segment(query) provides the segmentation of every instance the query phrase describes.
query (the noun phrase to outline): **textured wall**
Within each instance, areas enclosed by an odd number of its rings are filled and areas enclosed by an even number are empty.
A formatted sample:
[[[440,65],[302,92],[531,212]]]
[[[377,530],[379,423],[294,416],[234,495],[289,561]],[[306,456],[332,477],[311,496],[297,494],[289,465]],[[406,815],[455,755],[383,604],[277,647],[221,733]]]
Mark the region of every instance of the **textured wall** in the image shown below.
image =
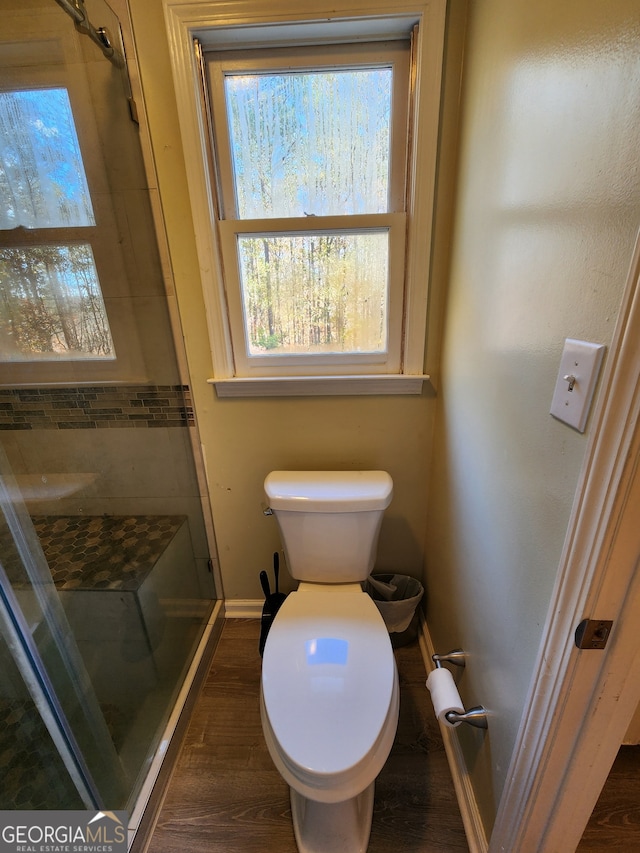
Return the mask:
[[[490,829],[504,782],[552,591],[587,439],[548,414],[565,337],[610,343],[640,217],[640,179],[637,168],[640,133],[640,29],[637,0],[570,2],[511,0],[473,0],[466,46],[457,207],[427,525],[428,620],[438,651],[462,645],[472,657],[460,685],[465,705],[485,704],[492,712],[489,734],[458,728],[471,778],[486,826]]]

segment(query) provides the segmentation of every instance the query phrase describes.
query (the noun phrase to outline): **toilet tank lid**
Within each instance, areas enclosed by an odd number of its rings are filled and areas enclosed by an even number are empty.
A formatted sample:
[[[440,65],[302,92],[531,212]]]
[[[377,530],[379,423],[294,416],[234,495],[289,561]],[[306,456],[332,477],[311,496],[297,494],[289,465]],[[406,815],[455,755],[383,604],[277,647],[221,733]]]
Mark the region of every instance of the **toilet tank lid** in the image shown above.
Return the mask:
[[[272,471],[265,480],[264,487],[271,509],[298,512],[355,512],[385,509],[390,503],[393,495],[393,482],[389,474],[383,471]]]

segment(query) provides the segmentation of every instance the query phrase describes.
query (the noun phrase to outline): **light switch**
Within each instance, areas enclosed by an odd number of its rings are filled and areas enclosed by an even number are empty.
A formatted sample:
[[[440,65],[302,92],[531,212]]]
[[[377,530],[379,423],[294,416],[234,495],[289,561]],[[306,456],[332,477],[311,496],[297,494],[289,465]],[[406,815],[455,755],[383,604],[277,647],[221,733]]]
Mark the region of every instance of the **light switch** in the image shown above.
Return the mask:
[[[550,411],[553,416],[573,427],[580,432],[584,432],[590,407],[605,349],[602,345],[567,338],[564,347]]]

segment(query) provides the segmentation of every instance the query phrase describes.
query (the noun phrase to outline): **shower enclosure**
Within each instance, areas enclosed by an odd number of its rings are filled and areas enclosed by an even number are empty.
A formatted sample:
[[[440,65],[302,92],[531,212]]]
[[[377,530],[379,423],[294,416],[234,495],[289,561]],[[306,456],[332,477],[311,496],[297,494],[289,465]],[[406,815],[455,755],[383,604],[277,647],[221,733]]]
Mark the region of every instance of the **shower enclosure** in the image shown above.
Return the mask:
[[[0,495],[0,809],[124,809],[132,812],[197,650],[206,634],[215,602],[214,548],[194,452],[197,442],[174,302],[153,210],[153,190],[139,137],[145,132],[129,88],[132,57],[125,54],[119,18],[103,0],[62,2],[64,9],[53,0],[0,0]]]

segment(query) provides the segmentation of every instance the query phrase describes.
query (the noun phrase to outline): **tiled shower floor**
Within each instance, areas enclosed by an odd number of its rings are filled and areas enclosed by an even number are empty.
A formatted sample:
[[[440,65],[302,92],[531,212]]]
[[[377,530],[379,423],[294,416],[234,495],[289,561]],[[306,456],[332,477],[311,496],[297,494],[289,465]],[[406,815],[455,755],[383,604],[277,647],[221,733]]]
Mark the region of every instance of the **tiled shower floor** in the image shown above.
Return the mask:
[[[72,803],[77,799],[76,804],[68,807],[83,808],[82,802],[75,792],[59,755],[33,702],[29,699],[10,699],[2,697],[0,701],[0,774],[2,778],[2,789],[0,793],[0,805],[3,810],[36,809],[42,810],[58,808],[62,797]]]
[[[0,775],[2,779],[0,794],[0,808],[4,810],[36,809],[43,810],[60,808],[60,803],[64,802],[66,808],[83,809],[83,804],[70,779],[62,761],[35,705],[31,699],[11,699],[0,696]],[[117,708],[113,706],[100,706],[116,748],[118,748],[126,727]]]

